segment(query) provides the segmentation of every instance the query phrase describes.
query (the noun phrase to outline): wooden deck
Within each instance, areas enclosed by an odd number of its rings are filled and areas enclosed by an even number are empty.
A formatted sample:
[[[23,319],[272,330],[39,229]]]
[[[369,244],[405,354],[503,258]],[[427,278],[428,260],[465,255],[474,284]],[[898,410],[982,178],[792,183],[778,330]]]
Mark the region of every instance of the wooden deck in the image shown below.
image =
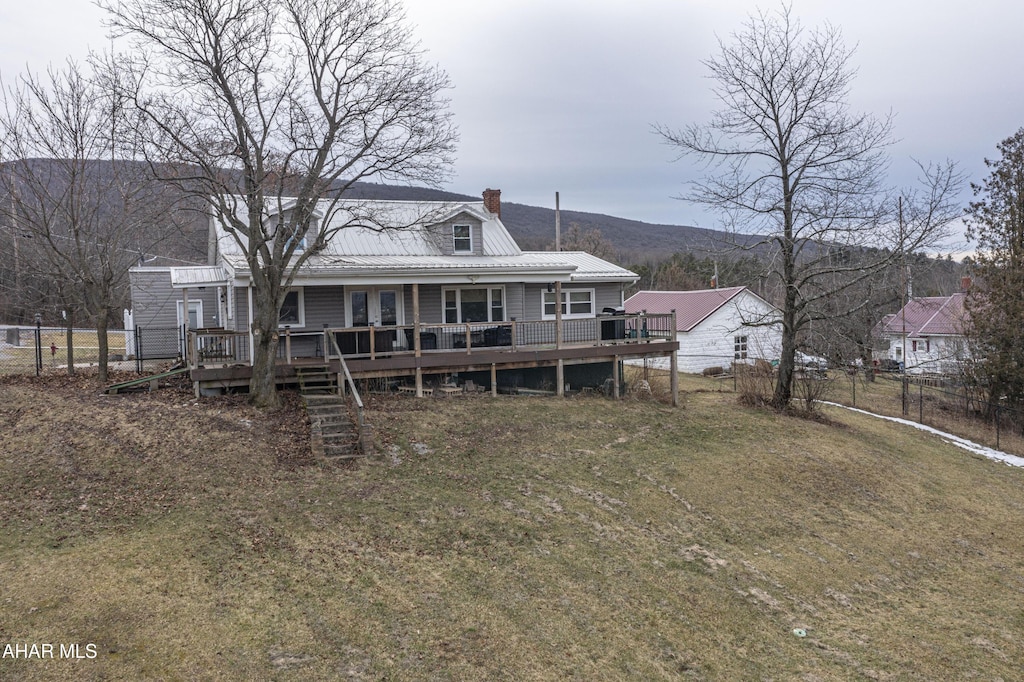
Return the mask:
[[[556,367],[560,361],[564,365],[572,365],[614,362],[628,358],[668,356],[678,351],[678,342],[651,338],[642,342],[629,342],[543,348],[538,347],[511,349],[505,348],[474,348],[471,353],[463,351],[440,351],[424,352],[418,356],[410,353],[378,354],[375,358],[346,357],[346,362],[354,379],[361,379],[414,377],[418,371],[425,376],[472,372],[484,372],[547,367]],[[252,368],[248,364],[239,363],[225,366],[192,368],[191,377],[199,388],[222,388],[246,386],[251,378]],[[322,358],[297,358],[289,362],[279,361],[276,371],[279,385],[293,385],[298,383],[297,369],[313,365],[327,365],[331,372],[340,372],[340,362],[336,359],[326,361]]]

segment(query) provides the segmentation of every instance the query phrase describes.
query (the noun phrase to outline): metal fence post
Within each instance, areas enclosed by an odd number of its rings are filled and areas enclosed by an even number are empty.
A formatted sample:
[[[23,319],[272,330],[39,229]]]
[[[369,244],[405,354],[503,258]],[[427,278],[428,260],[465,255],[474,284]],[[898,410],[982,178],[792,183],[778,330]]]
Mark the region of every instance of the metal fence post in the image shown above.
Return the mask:
[[[41,331],[41,314],[36,313],[35,318],[36,325],[35,334],[35,362],[36,376],[41,376],[42,362]]]
[[[136,327],[132,330],[135,337],[135,345],[136,373],[141,374],[143,370],[143,362],[142,337],[141,328]]]
[[[919,423],[923,424],[923,383],[919,383]]]

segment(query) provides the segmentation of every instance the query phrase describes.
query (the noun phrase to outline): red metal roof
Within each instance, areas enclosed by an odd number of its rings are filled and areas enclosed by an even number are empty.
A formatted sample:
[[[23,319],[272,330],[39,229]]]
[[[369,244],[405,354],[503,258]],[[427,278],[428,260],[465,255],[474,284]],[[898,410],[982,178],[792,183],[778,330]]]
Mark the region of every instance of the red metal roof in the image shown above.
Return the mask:
[[[945,335],[963,335],[965,293],[958,293],[948,297],[924,297],[912,299],[901,311],[883,318],[882,323],[883,333],[901,335],[904,328],[904,316],[907,334],[912,337],[919,337]]]
[[[676,326],[678,332],[688,332],[747,288],[741,287],[686,291],[640,291],[625,301],[625,313],[639,313],[643,311],[662,313],[676,311]]]

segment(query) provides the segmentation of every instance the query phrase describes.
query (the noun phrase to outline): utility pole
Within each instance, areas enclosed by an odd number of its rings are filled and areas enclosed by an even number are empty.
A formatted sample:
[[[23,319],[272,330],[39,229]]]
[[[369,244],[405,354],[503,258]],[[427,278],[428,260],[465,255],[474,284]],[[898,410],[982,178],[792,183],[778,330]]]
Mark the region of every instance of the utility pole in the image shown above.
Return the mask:
[[[901,289],[901,307],[902,329],[901,340],[902,344],[901,361],[902,411],[903,416],[907,416],[907,378],[906,374],[907,362],[907,338],[906,307],[908,303],[907,297],[906,268],[904,229],[902,201],[902,196],[899,196],[898,202],[899,241],[900,257]]]
[[[555,252],[561,252],[560,231],[560,219],[559,196],[559,192],[556,191],[555,196]]]

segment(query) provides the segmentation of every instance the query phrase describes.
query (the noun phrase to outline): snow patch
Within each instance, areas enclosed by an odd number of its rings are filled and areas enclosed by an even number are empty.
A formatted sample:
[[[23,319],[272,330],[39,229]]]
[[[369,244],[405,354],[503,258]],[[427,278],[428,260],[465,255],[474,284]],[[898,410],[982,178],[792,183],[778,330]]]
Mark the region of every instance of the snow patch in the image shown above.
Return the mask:
[[[905,419],[882,415],[832,402],[823,402],[823,404],[844,409],[885,420],[909,426],[938,436],[946,442],[971,452],[993,460],[1000,461],[1011,466],[1024,467],[1024,457],[1012,455],[939,430],[929,426],[921,424]]]

